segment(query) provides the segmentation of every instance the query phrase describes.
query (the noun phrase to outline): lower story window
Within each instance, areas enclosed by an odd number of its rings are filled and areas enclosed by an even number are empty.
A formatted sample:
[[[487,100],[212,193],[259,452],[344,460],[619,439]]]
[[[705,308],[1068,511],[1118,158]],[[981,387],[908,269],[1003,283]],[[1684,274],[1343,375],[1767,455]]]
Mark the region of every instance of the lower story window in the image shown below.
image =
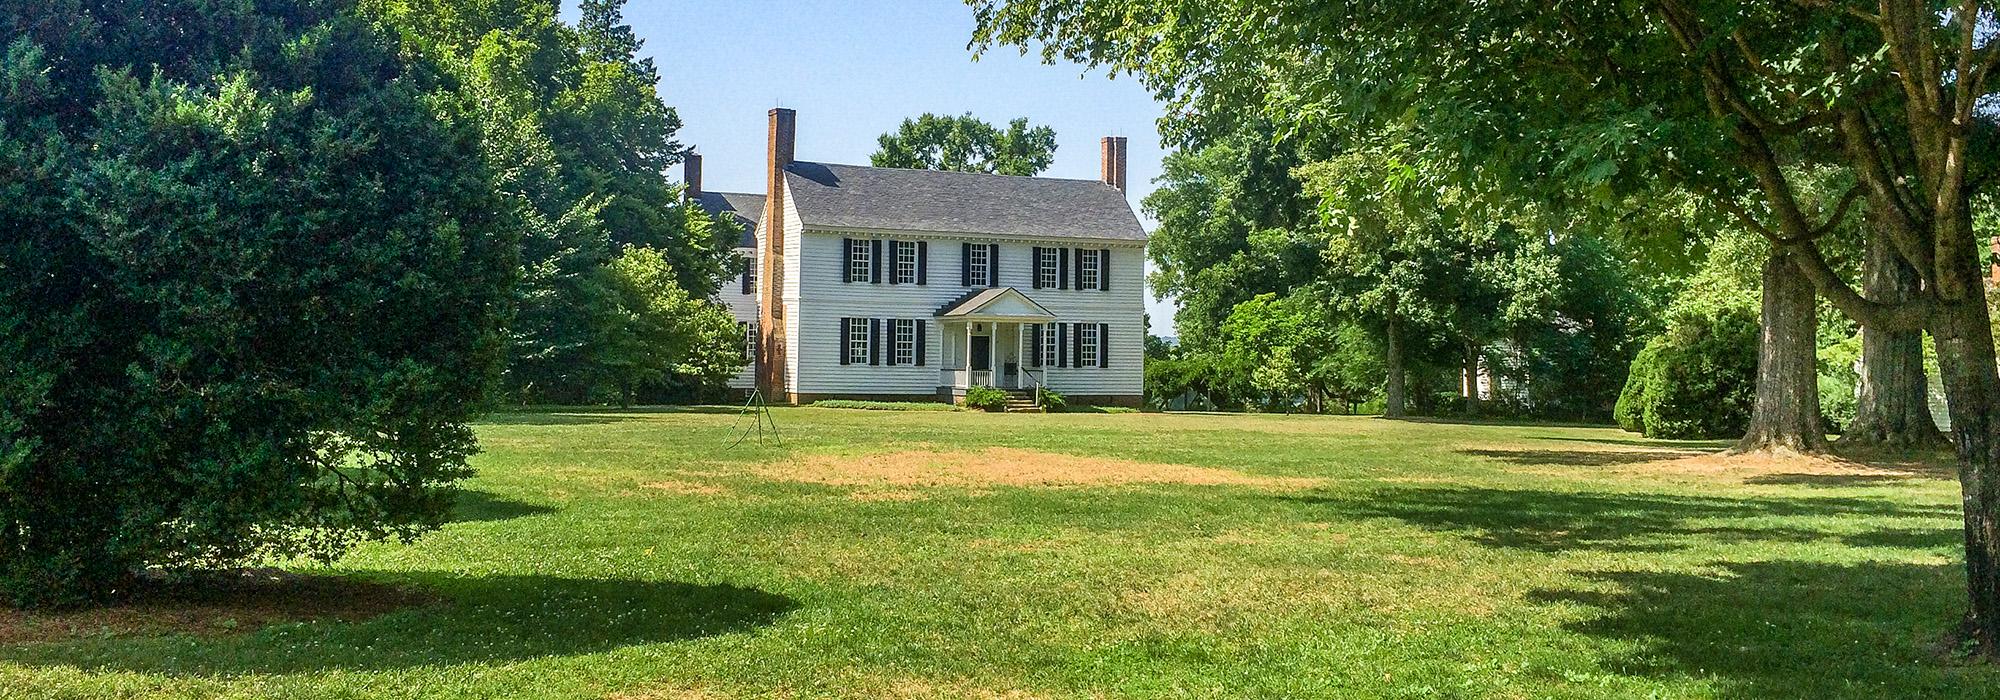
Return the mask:
[[[743,350],[745,359],[754,361],[757,355],[757,349],[759,340],[758,329],[758,321],[753,320],[740,325],[744,328]]]
[[[1096,367],[1098,363],[1099,337],[1099,326],[1094,323],[1076,324],[1075,328],[1079,336],[1078,356],[1076,366],[1083,367]]]
[[[892,321],[894,330],[894,354],[896,365],[912,365],[916,363],[916,325],[917,321],[908,319],[899,319]]]
[[[851,363],[858,364],[867,364],[869,360],[869,325],[866,319],[849,319],[847,337],[848,356]]]
[[[1048,367],[1056,366],[1059,358],[1058,349],[1059,349],[1058,324],[1044,324],[1041,330],[1041,366]]]

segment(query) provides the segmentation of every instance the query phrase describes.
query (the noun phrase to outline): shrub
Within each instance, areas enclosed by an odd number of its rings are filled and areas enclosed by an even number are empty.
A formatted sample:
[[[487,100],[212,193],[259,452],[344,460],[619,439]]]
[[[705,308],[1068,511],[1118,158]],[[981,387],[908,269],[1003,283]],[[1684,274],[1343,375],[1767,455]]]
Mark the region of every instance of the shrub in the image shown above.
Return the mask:
[[[1041,405],[1044,410],[1052,412],[1058,412],[1066,410],[1067,406],[1066,398],[1061,393],[1048,389],[1044,389],[1041,393]]]
[[[362,541],[414,538],[443,524],[477,443],[468,425],[498,371],[519,246],[516,226],[479,151],[481,132],[436,80],[437,69],[403,65],[395,41],[329,3],[176,3],[172,22],[123,22],[110,29],[80,29],[90,18],[29,10],[27,27],[49,22],[47,54],[25,39],[0,49],[0,191],[0,421],[0,596],[18,605],[72,605],[120,596],[141,574],[170,576],[292,556],[329,562]],[[23,27],[19,4],[0,5],[0,26]]]
[[[863,410],[924,412],[928,411],[943,412],[958,411],[959,407],[947,403],[927,402],[900,402],[830,399],[813,402],[812,407]]]
[[[1757,311],[1739,306],[1716,306],[1677,315],[1670,322],[1668,331],[1648,346],[1653,350],[1650,364],[1642,367],[1635,362],[1634,372],[1642,375],[1641,421],[1646,437],[1669,439],[1711,439],[1739,437],[1747,428],[1753,402],[1760,329]]]
[[[1650,383],[1658,377],[1658,349],[1662,339],[1657,338],[1645,346],[1631,363],[1626,382],[1614,406],[1614,419],[1619,427],[1629,432],[1644,433],[1643,415],[1644,395]]]
[[[975,386],[968,389],[962,403],[967,408],[991,412],[1004,411],[1009,398],[1006,392],[998,388],[987,386]]]

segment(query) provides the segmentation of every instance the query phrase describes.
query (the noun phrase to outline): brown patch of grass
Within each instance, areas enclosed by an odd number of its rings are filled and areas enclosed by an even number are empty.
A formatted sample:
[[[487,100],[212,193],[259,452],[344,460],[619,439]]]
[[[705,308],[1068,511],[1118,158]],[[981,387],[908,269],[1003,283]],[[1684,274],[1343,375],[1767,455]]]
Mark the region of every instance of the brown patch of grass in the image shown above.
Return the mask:
[[[996,486],[1056,488],[1148,484],[1170,484],[1208,486],[1248,486],[1291,489],[1308,488],[1322,484],[1320,479],[1261,477],[1223,469],[1142,462],[1132,460],[1079,456],[994,446],[978,452],[922,449],[860,455],[818,455],[764,467],[758,472],[769,479],[863,488],[867,499],[884,500],[902,497],[883,495],[900,487],[945,487],[974,488]]]
[[[126,601],[99,607],[62,611],[29,611],[0,608],[0,644],[59,642],[82,638],[185,634],[207,636],[247,633],[275,624],[323,620],[360,621],[408,608],[434,603],[437,598],[409,588],[332,576],[306,576],[273,570],[256,570],[206,576],[180,583],[151,585]]]
[[[640,484],[640,488],[686,495],[716,496],[730,493],[727,489],[708,484],[704,484],[676,479],[664,479]]]

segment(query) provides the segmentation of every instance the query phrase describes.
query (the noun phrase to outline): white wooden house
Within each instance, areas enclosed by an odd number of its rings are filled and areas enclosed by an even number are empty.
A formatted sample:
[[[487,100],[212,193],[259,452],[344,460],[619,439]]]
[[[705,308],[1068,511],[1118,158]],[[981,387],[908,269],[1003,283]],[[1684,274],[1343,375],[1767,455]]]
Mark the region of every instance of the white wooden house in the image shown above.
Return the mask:
[[[1125,197],[1125,139],[1104,139],[1102,180],[1020,177],[828,164],[794,160],[795,114],[780,108],[770,114],[767,195],[700,192],[699,157],[689,159],[689,193],[712,212],[728,212],[751,225],[738,252],[755,258],[749,274],[724,288],[723,297],[753,337],[754,367],[732,385],[759,388],[771,402],[806,403],[825,398],[956,401],[971,386],[993,386],[1023,393],[1040,386],[1062,393],[1071,403],[1138,406],[1142,400],[1145,325],[1143,267],[1146,235]]]

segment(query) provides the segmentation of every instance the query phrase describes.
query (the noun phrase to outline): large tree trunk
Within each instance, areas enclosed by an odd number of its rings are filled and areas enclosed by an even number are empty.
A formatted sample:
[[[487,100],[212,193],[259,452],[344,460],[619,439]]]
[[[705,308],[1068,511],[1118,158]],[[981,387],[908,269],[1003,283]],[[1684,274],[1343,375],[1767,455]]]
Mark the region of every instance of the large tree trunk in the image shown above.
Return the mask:
[[[1923,361],[1922,332],[1917,330],[1889,330],[1864,326],[1862,330],[1863,344],[1857,413],[1841,440],[1840,445],[1885,446],[1901,448],[1940,447],[1947,443],[1943,433],[1938,430],[1929,405],[1928,384]],[[1870,235],[1862,272],[1864,293],[1869,299],[1890,304],[1913,300],[1921,291],[1918,273],[1897,255],[1887,235]]]
[[[1784,450],[1805,453],[1824,452],[1827,446],[1819,406],[1816,359],[1816,316],[1815,293],[1810,281],[1785,253],[1774,251],[1762,272],[1762,328],[1754,407],[1748,431],[1733,451]]]
[[[1387,305],[1386,356],[1385,416],[1389,418],[1403,418],[1406,414],[1405,374],[1403,364],[1401,334],[1401,321],[1395,298],[1392,295]]]
[[[1960,635],[1975,642],[1987,658],[2000,658],[2000,441],[1994,433],[2000,426],[2000,386],[1988,311],[1978,294],[1971,299],[1949,304],[1939,311],[1932,326],[1952,423],[1952,436],[1958,457],[1962,496],[1969,607]]]

